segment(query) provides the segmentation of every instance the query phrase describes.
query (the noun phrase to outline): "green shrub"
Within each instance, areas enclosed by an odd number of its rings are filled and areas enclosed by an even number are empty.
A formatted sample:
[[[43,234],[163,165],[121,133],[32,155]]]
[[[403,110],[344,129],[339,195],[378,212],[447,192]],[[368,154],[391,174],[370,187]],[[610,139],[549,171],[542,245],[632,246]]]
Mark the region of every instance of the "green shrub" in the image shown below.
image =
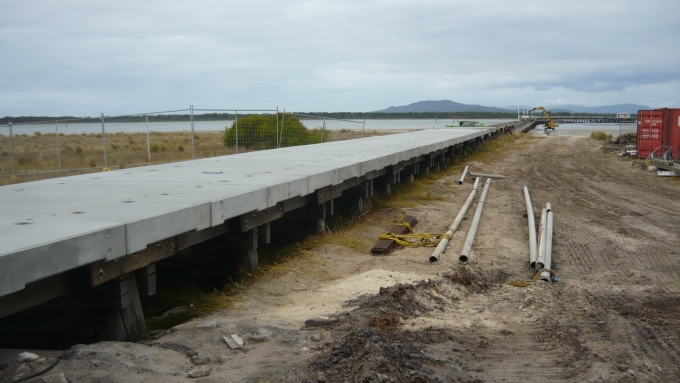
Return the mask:
[[[275,148],[277,144],[277,120],[274,115],[265,114],[261,115],[250,115],[238,119],[238,127],[236,120],[231,126],[225,129],[224,138],[225,145],[230,146],[236,146],[236,130],[238,129],[238,146],[250,149],[266,149]],[[285,113],[285,119],[283,113],[279,113],[278,119],[279,133],[281,136],[281,146],[294,146],[321,142],[322,131],[318,129],[310,130],[304,127],[297,117],[291,114]]]

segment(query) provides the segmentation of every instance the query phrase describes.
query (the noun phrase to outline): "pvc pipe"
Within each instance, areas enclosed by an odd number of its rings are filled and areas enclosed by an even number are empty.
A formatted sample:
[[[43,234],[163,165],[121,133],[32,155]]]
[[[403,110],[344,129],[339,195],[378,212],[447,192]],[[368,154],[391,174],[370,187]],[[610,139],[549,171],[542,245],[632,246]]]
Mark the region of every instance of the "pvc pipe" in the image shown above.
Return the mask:
[[[530,267],[534,267],[537,259],[537,241],[535,223],[535,218],[528,189],[525,185],[524,190],[525,201],[527,210],[528,225],[529,231],[529,249]]]
[[[476,194],[480,182],[480,178],[476,178],[473,188],[470,194],[465,203],[461,209],[446,233],[450,236],[456,231],[463,219]],[[440,256],[445,250],[449,242],[449,238],[442,238],[442,239],[437,246],[433,252],[429,259],[430,263],[438,262]]]
[[[547,202],[546,207],[547,212],[548,212],[552,211],[551,204],[552,203],[548,203]]]
[[[545,261],[544,268],[548,270],[541,273],[540,279],[544,281],[551,281],[551,272],[549,271],[551,267],[552,244],[553,226],[553,211],[549,211],[547,217],[546,242]]]
[[[474,217],[467,235],[459,260],[464,263],[468,262],[472,246],[478,225],[480,220],[483,207],[486,196],[491,182],[491,178],[488,178],[477,206]]]
[[[547,222],[547,209],[543,207],[542,212],[539,233],[538,254],[536,263],[534,264],[536,270],[540,270],[544,268],[545,261],[546,241],[546,236],[547,232],[546,228]]]
[[[468,166],[466,166],[458,182],[459,186],[461,184],[463,184],[464,180],[469,168],[469,164]]]
[[[491,178],[500,179],[505,179],[506,177],[502,175],[488,174],[480,173],[476,173],[470,172],[469,174],[470,176],[479,177]]]

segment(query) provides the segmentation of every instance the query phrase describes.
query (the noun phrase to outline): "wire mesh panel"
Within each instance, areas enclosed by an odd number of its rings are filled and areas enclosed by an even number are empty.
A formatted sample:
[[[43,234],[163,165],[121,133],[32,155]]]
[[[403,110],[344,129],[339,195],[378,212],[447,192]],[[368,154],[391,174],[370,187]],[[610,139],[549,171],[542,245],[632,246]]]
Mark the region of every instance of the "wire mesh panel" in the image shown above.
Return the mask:
[[[81,119],[47,121],[13,124],[15,164],[17,174],[36,173],[64,169],[100,166],[103,159],[103,153],[101,123],[100,119],[79,118]],[[98,165],[88,165],[89,161]]]
[[[52,129],[55,134],[58,132],[58,140],[52,140],[55,147],[55,152],[58,148],[57,170],[74,169],[96,169],[105,167],[104,145],[105,139],[101,118],[81,118],[77,119],[61,120],[54,121]],[[44,162],[37,170],[42,171],[54,170],[54,166],[50,169]]]
[[[0,125],[0,175],[8,175],[12,174],[11,152],[10,137],[9,131],[10,131],[9,125]]]
[[[173,162],[177,161],[188,160],[194,158],[192,147],[192,131],[191,114],[190,110],[184,110],[168,113],[153,113],[147,115],[149,120],[148,127],[149,137],[148,154],[151,163]],[[145,132],[147,128],[145,125]]]
[[[280,127],[278,125],[277,114],[275,110],[224,110],[194,109],[194,124],[195,134],[200,137],[197,141],[197,156],[204,157],[241,153],[250,151],[271,149],[277,147],[278,131]]]
[[[129,166],[151,163],[159,163],[185,160],[192,158],[192,147],[191,122],[190,109],[109,117],[105,117],[107,138],[107,154],[110,159],[109,163],[113,166],[121,168]]]
[[[365,121],[347,120],[330,118],[319,116],[300,114],[295,114],[299,121],[314,135],[314,132],[320,132],[319,141],[309,143],[336,141],[381,135],[392,134],[408,130],[390,129],[368,129]]]
[[[106,135],[106,163],[107,167],[116,168],[125,168],[129,166],[144,164],[149,162],[148,156],[149,146],[147,124],[147,119],[145,115],[130,115],[128,116],[104,117],[104,127]]]

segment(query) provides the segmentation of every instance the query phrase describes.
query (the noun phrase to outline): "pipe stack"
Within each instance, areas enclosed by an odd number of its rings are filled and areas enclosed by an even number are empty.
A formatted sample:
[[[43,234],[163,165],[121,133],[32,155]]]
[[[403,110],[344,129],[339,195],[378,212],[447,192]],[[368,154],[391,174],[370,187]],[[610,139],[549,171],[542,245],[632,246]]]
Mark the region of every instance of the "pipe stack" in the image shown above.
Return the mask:
[[[468,262],[477,229],[481,216],[485,199],[491,182],[491,178],[487,178],[485,186],[483,190],[474,215],[473,220],[467,234],[461,254],[459,258],[460,262],[464,263]]]
[[[458,227],[462,221],[477,192],[480,181],[479,177],[475,180],[473,188],[470,194],[465,203],[461,209],[446,233],[450,238]],[[449,243],[449,239],[445,236],[439,243],[433,252],[429,259],[430,263],[437,262]],[[465,174],[463,172],[463,177]]]
[[[553,213],[551,203],[547,203],[545,208],[542,209],[541,217],[538,236],[538,244],[536,244],[537,239],[535,229],[534,215],[529,194],[528,188],[524,186],[524,193],[527,210],[527,214],[529,229],[529,259],[530,267],[541,272],[540,279],[546,281],[551,281],[552,238],[553,236]]]

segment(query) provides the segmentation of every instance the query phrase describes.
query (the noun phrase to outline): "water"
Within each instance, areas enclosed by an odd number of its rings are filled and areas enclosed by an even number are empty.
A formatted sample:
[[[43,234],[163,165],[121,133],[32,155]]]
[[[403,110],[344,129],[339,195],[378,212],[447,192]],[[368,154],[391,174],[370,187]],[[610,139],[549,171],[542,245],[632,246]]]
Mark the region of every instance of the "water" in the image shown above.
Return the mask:
[[[458,121],[446,119],[371,119],[365,121],[365,130],[390,131],[406,131],[426,129],[439,129],[444,128],[448,125],[458,126]],[[14,135],[26,134],[31,136],[37,132],[43,133],[55,133],[58,128],[59,133],[70,134],[98,134],[102,132],[102,122],[96,121],[76,123],[72,121],[67,125],[62,122],[57,125],[53,123],[47,124],[14,124]],[[635,132],[637,127],[635,124],[588,124],[561,124],[552,134],[563,136],[584,137],[595,131],[601,131],[615,136],[619,135],[620,130],[622,134]],[[145,133],[147,129],[147,124],[143,122],[110,122],[105,124],[106,134],[123,133]],[[148,128],[152,132],[167,132],[190,131],[192,126],[189,121],[161,121],[148,123]],[[194,128],[195,132],[211,132],[222,131],[227,127],[231,127],[235,120],[214,120],[212,121],[194,121]],[[355,120],[352,122],[326,119],[326,130],[361,130],[364,126],[364,122]],[[309,129],[321,128],[324,119],[301,119],[300,121]],[[511,119],[465,119],[477,121],[486,125],[516,121]],[[542,125],[530,132],[534,134],[544,134]],[[7,126],[0,126],[0,135],[7,135]]]
[[[59,133],[70,134],[98,134],[102,132],[102,126],[101,121],[94,120],[90,122],[78,122],[72,121],[67,124],[61,122],[57,124],[53,122],[42,124],[31,123],[21,124],[14,124],[14,135],[22,134],[31,135],[37,132],[43,133],[55,133],[58,128]],[[403,131],[438,128],[444,128],[448,125],[458,125],[450,119],[377,119],[365,121],[365,130],[378,130]],[[147,131],[147,123],[136,121],[134,122],[105,122],[105,129],[107,133],[138,133]],[[187,121],[160,121],[148,123],[148,129],[152,132],[166,132],[191,131],[191,123]],[[194,121],[194,131],[222,131],[227,127],[231,127],[235,120],[212,120],[208,121]],[[361,130],[364,126],[363,120],[346,121],[326,119],[326,129],[331,130]],[[323,124],[324,119],[308,119],[304,118],[300,120],[308,129],[320,128]],[[513,120],[495,120],[484,119],[475,121],[489,125],[495,123],[508,122]]]

